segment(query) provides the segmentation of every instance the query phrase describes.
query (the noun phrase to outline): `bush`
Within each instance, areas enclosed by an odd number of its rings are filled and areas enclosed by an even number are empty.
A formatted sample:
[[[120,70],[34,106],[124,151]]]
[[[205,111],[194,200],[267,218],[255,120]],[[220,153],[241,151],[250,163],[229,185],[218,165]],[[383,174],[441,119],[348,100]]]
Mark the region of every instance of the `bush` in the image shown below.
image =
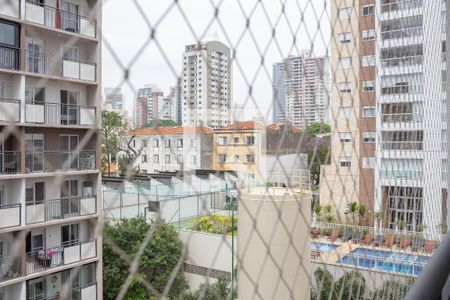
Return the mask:
[[[197,231],[201,231],[210,233],[221,234],[226,234],[233,231],[237,231],[237,218],[235,217],[214,214],[210,216],[206,216],[198,218],[196,224],[190,229]],[[233,224],[233,217],[234,219],[234,227]]]

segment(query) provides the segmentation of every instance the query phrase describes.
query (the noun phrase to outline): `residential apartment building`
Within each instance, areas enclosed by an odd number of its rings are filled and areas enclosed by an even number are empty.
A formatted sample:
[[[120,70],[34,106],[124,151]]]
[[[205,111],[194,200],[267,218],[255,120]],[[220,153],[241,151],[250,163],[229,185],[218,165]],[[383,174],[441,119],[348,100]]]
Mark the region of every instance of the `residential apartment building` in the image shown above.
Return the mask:
[[[104,98],[103,105],[113,111],[123,111],[124,109],[124,96],[122,92],[121,88],[105,88],[104,91]]]
[[[245,122],[235,123],[223,128],[219,128],[214,130],[213,146],[214,150],[213,161],[214,169],[220,171],[235,171],[243,184],[247,185],[260,184],[264,183],[266,166],[263,157],[265,153],[266,142],[265,139],[265,130],[262,125],[253,121],[247,121]]]
[[[172,102],[175,108],[175,115],[174,122],[175,120],[178,124],[182,124],[182,90],[181,86],[171,86],[168,98],[172,99]]]
[[[230,124],[232,103],[232,60],[230,54],[230,49],[223,43],[216,41],[210,41],[205,43],[195,44],[186,46],[183,56],[183,80],[182,85],[183,99],[182,122],[183,126],[205,126],[215,128],[225,127]]]
[[[323,168],[321,187],[321,202],[335,204],[342,214],[348,201],[356,201],[366,205],[370,211],[383,213],[383,226],[394,229],[404,228],[413,231],[424,231],[432,236],[447,219],[447,197],[444,165],[447,161],[446,96],[445,84],[446,80],[446,3],[442,1],[360,1],[356,7],[354,1],[341,1],[338,6],[332,2],[333,32],[331,58],[334,77],[332,93],[332,164]]]
[[[2,133],[0,137],[0,250],[2,261],[0,276],[0,299],[98,299],[102,297],[101,231],[99,231],[101,199],[101,179],[99,169],[100,147],[99,137],[101,105],[101,1],[74,0],[70,2],[58,1],[58,7],[41,2],[25,1],[4,1],[0,7],[0,122]]]
[[[137,93],[137,97],[135,103],[134,118],[134,122],[135,128],[140,128],[153,119],[153,100],[152,93],[159,90],[157,86],[153,84],[147,84],[142,88],[138,89]]]
[[[332,28],[331,49],[331,74],[333,74],[331,92],[331,125],[332,129],[331,142],[331,165],[323,166],[321,170],[320,195],[321,203],[333,205],[341,221],[345,220],[345,213],[348,203],[355,201],[366,206],[368,211],[374,212],[374,180],[376,133],[375,115],[376,97],[375,82],[376,78],[375,67],[375,0],[365,0],[355,1],[346,0],[331,3],[331,24]]]
[[[300,56],[290,56],[282,62],[273,65],[273,122],[277,124],[289,123],[298,128],[305,128],[310,124],[314,122],[324,122],[328,123],[330,118],[329,107],[329,94],[330,90],[329,71],[329,57],[316,57],[309,51],[303,51]]]
[[[129,133],[137,136],[133,139],[132,146],[140,155],[135,162],[135,167],[138,167],[141,173],[176,172],[180,171],[185,172],[193,171],[202,169],[207,170],[212,170],[212,165],[213,149],[212,145],[213,138],[212,129],[205,127],[188,127],[174,126],[152,128],[143,128]]]

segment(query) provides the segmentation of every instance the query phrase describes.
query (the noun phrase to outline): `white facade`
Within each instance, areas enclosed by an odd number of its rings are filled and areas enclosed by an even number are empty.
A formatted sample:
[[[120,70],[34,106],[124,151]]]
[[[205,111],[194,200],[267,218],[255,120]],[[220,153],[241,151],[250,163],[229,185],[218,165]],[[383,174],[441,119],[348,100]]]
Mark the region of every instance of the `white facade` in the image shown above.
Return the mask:
[[[232,61],[230,55],[230,49],[223,43],[216,41],[211,41],[203,44],[186,46],[185,53],[183,54],[182,111],[182,122],[183,126],[206,126],[214,128],[225,127],[231,123],[232,93]]]
[[[384,210],[387,216],[387,225],[392,228],[398,228],[400,222],[404,222],[407,230],[420,230],[421,226],[428,235],[435,235],[446,217],[447,201],[444,190],[446,186],[443,179],[443,162],[447,161],[447,154],[446,109],[445,75],[446,69],[444,44],[446,40],[445,25],[445,1],[424,0],[411,2],[404,6],[393,6],[386,4],[377,3],[376,29],[378,38],[376,45],[377,80],[376,84],[377,98],[376,116],[377,146],[375,182],[376,191],[375,210],[379,211]]]

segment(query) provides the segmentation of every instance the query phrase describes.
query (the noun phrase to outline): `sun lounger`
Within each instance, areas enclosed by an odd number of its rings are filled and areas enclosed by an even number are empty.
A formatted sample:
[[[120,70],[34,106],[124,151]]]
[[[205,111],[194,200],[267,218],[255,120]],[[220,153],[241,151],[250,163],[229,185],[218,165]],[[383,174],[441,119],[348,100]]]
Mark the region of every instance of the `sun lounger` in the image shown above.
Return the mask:
[[[414,251],[418,251],[423,247],[424,243],[423,239],[417,237],[412,240],[411,249]]]
[[[382,235],[377,235],[375,238],[374,242],[374,246],[380,247],[382,245],[384,236]]]
[[[435,250],[437,245],[436,241],[432,240],[428,240],[425,242],[424,251],[424,252],[429,253],[435,252],[433,251]]]
[[[363,240],[363,244],[369,245],[368,244],[372,243],[372,242],[374,239],[374,235],[372,233],[368,233],[368,235],[367,233]]]
[[[395,241],[395,235],[390,235],[386,238],[385,245],[387,247],[392,247]]]
[[[320,233],[319,229],[314,227],[314,228],[311,229],[311,234],[313,238],[315,238],[319,237]]]
[[[334,228],[330,237],[328,238],[333,242],[339,237],[340,231],[338,228]]]
[[[312,258],[316,258],[320,257],[321,253],[319,250],[311,250],[311,256]]]
[[[345,230],[343,236],[343,240],[344,242],[350,240],[352,236],[352,231],[350,230]]]
[[[400,245],[399,245],[401,249],[406,249],[410,244],[410,237],[408,236],[402,236],[400,240]]]
[[[357,243],[361,242],[363,234],[361,231],[357,231],[353,233],[352,237],[352,241]]]

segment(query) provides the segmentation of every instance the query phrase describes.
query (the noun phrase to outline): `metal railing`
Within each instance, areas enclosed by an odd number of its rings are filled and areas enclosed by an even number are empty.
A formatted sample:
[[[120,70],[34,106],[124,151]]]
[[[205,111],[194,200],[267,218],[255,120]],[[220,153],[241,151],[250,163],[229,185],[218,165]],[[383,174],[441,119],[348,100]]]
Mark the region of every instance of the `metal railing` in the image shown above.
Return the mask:
[[[59,103],[45,102],[40,103],[36,102],[27,102],[25,105],[25,121],[28,123],[41,123],[55,125],[94,125],[96,116],[96,106],[80,105],[71,105]],[[86,110],[93,112],[91,115],[94,119],[90,122],[81,118],[83,111]]]
[[[381,4],[381,11],[382,13],[386,13],[394,11],[404,10],[417,8],[422,6],[423,4],[423,0],[399,0],[395,2],[394,1],[389,3],[383,4]]]
[[[20,113],[21,101],[16,99],[14,99],[0,98],[0,121],[9,122],[20,122],[21,118]]]
[[[409,66],[422,65],[423,63],[423,55],[418,55],[416,56],[399,57],[393,58],[382,58],[381,60],[381,64],[383,68],[398,67],[404,67]]]
[[[0,228],[2,229],[14,227],[22,225],[21,224],[21,209],[22,207],[20,203],[16,203],[14,204],[4,204],[0,206],[0,213],[1,217],[0,222],[1,223]]]
[[[20,159],[21,155],[20,151],[4,151],[0,152],[0,174],[15,174],[20,173],[21,170],[20,165]]]
[[[402,38],[417,37],[421,37],[423,34],[423,30],[422,26],[416,26],[418,27],[413,27],[400,29],[392,30],[381,32],[381,34],[382,40],[386,40]]]
[[[19,58],[19,50],[2,46],[0,46],[0,68],[5,69],[15,70],[19,70],[20,69]]]
[[[423,141],[382,141],[381,143],[383,151],[384,150],[422,150],[423,148]]]
[[[52,172],[60,170],[96,170],[96,150],[82,150],[80,151],[56,151],[30,152],[25,152],[25,165],[27,173],[38,172]]]
[[[380,177],[386,179],[413,179],[411,180],[418,179],[422,179],[423,177],[423,170],[416,170],[398,169],[400,170],[384,169],[382,168],[380,171]]]
[[[25,19],[31,22],[40,24],[50,28],[54,28],[90,37],[96,37],[96,22],[95,20],[91,22],[85,16],[41,3],[33,0],[26,0],[25,11]]]
[[[35,73],[72,79],[77,79],[87,81],[96,81],[96,65],[95,63],[72,58],[49,55],[45,53],[34,51],[24,50],[25,54],[25,71]]]
[[[414,85],[414,84],[401,84],[397,85],[384,87],[381,87],[381,94],[384,95],[409,94],[422,94],[423,92],[423,85],[419,84]]]
[[[404,123],[413,122],[422,122],[423,115],[412,113],[397,113],[387,114],[385,113],[381,115],[382,121],[384,123],[389,123],[406,122]]]
[[[17,278],[21,276],[22,276],[21,261],[21,257],[19,256],[13,256],[11,257],[1,257],[0,260],[0,282],[1,282]]]
[[[43,271],[65,265],[88,259],[93,257],[83,257],[82,245],[89,243],[94,242],[94,257],[98,256],[97,255],[97,243],[95,238],[91,240],[85,241],[80,242],[80,241],[69,242],[56,247],[38,250],[26,253],[27,263],[27,275]],[[78,247],[77,251],[74,252],[70,250],[74,247]]]

